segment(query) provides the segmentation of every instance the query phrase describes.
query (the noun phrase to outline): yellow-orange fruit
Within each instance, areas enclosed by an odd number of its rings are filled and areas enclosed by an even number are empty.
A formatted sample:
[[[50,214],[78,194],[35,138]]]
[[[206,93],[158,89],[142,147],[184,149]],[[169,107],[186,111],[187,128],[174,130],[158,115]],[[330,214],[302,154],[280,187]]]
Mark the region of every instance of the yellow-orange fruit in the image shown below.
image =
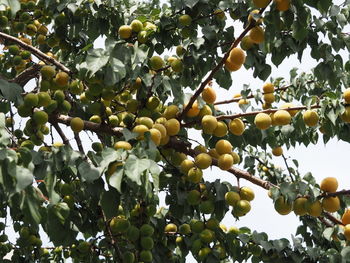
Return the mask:
[[[167,135],[172,136],[177,135],[180,130],[180,124],[178,120],[174,118],[167,120],[164,125],[166,129],[167,133]]]
[[[242,120],[238,118],[234,118],[236,119],[231,120],[229,124],[229,129],[231,133],[238,136],[242,135],[245,129],[245,126]]]
[[[280,11],[287,11],[290,7],[290,0],[274,0],[274,1],[276,5],[276,9]]]
[[[118,30],[118,35],[119,33],[120,38],[125,39],[127,39],[131,37],[132,33],[132,27],[128,25],[124,25],[120,26]]]
[[[334,212],[338,211],[340,208],[340,201],[338,197],[336,196],[334,197],[329,197],[323,198],[322,202],[322,206],[325,211],[333,213]]]
[[[209,104],[213,104],[215,102],[216,98],[216,94],[215,90],[211,87],[207,86],[209,87],[206,87],[203,91],[201,95],[204,101]]]
[[[249,36],[254,43],[258,44],[263,42],[264,40],[264,31],[260,26],[256,26],[250,30],[249,35]]]
[[[231,50],[229,55],[229,59],[233,64],[240,65],[244,64],[246,56],[244,51],[241,48],[237,47]]]
[[[276,211],[280,214],[282,215],[286,215],[290,213],[292,211],[293,207],[292,203],[288,203],[283,196],[280,196],[275,202],[274,206]]]
[[[223,170],[227,170],[231,168],[234,162],[233,158],[231,154],[222,154],[218,159],[218,164],[219,168]]]
[[[345,214],[343,214],[341,219],[343,224],[346,225],[350,224],[350,209],[346,209],[344,213]]]
[[[348,105],[346,108],[345,106],[345,111],[341,116],[342,121],[347,122],[345,123],[350,123],[350,108]]]
[[[257,128],[261,130],[263,130],[268,129],[271,125],[272,121],[270,116],[268,114],[264,113],[260,113],[256,115],[255,118],[254,122]]]
[[[199,114],[200,110],[198,106],[198,103],[195,101],[192,105],[192,106],[188,111],[186,114],[188,117],[195,117]]]
[[[144,138],[144,133],[148,131],[149,131],[148,127],[144,125],[140,124],[142,125],[137,125],[133,128],[132,132],[134,132],[138,134],[138,135],[137,139],[139,140],[143,140]]]
[[[151,140],[153,141],[156,146],[160,145],[161,140],[162,136],[160,131],[158,129],[152,128],[149,131],[151,136]]]
[[[288,111],[284,110],[279,110],[274,113],[274,124],[277,125],[287,125],[289,124],[291,120],[291,116]]]
[[[267,94],[263,94],[263,100],[266,102],[264,103],[272,104],[275,100],[275,95],[272,93],[265,93]]]
[[[228,58],[225,62],[225,68],[229,71],[233,72],[239,70],[241,68],[242,64],[236,64],[232,63]]]
[[[270,2],[270,0],[253,0],[254,5],[259,8],[263,8],[267,7],[267,6]]]
[[[81,118],[77,117],[76,117],[72,119],[70,123],[71,128],[74,132],[78,133],[83,130],[84,126],[84,122]]]
[[[321,215],[322,213],[322,205],[320,201],[318,200],[317,200],[313,202],[308,202],[306,205],[307,211],[310,216],[317,217]]]
[[[350,104],[350,88],[347,88],[343,93],[343,97],[345,101],[345,103]]]
[[[131,144],[129,142],[125,141],[119,141],[115,143],[113,147],[114,149],[119,150],[117,149],[131,150],[132,148]]]
[[[312,127],[316,126],[318,124],[319,116],[317,112],[312,110],[306,110],[303,114],[303,118],[304,122],[307,126]]]
[[[263,86],[263,92],[266,93],[270,93],[274,92],[274,85],[271,83],[265,83]]]
[[[203,169],[207,169],[212,163],[212,158],[209,154],[205,153],[199,153],[195,158],[195,164],[198,168]]]
[[[217,140],[217,144],[216,142],[215,148],[217,152],[219,155],[226,154],[230,154],[232,152],[232,148],[233,148],[231,143],[229,141],[222,139],[218,141]]]
[[[251,11],[248,17],[248,23],[253,23],[251,22],[256,21],[256,24],[260,24],[264,21],[262,20],[264,19],[260,18],[256,20],[254,19],[254,15],[257,14],[259,14],[259,10],[258,9],[254,9],[256,10]]]
[[[280,147],[276,147],[272,150],[272,154],[275,156],[281,156],[283,153],[283,149]]]
[[[153,128],[159,130],[161,134],[162,139],[163,138],[167,135],[167,131],[164,125],[159,123],[155,123],[152,127]]]
[[[287,103],[283,104],[280,108],[281,109],[286,109],[296,107],[291,103]],[[293,118],[298,112],[298,110],[288,110],[288,111]]]
[[[338,187],[338,182],[336,178],[334,177],[327,177],[323,179],[320,185],[320,189],[323,191],[328,192],[336,192]]]
[[[176,117],[176,116],[179,111],[179,109],[177,105],[170,105],[166,107],[164,112],[163,115],[167,120],[168,118],[168,120]]]
[[[218,121],[220,122],[217,122],[217,126],[213,132],[213,135],[217,137],[223,137],[227,134],[228,130],[226,123],[222,121]]]
[[[217,127],[218,123],[217,118],[211,115],[206,115],[202,118],[201,122],[202,128],[204,133],[207,134],[213,134],[214,131]]]
[[[344,235],[347,241],[350,241],[350,224],[346,224],[348,225],[345,225],[344,230]]]

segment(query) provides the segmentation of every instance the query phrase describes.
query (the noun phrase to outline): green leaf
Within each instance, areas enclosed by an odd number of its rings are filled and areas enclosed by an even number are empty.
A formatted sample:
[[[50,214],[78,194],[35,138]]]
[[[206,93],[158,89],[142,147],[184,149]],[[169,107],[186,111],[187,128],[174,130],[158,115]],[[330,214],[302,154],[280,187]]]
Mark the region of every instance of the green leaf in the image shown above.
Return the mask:
[[[130,155],[126,161],[124,167],[125,165],[125,173],[127,177],[131,180],[135,182],[139,185],[141,185],[141,177],[142,173],[146,171],[150,167],[150,163],[148,159],[140,159],[138,158],[134,155]]]
[[[65,221],[69,215],[70,211],[68,204],[64,202],[59,202],[61,203],[56,204],[53,209],[54,213],[61,223],[62,224],[66,223],[65,222]]]
[[[4,98],[8,100],[17,104],[20,104],[23,100],[21,95],[22,91],[22,87],[15,83],[11,83],[3,79],[0,79],[0,90]]]
[[[36,191],[33,187],[30,187],[26,192],[26,196],[25,201],[31,217],[36,224],[39,224],[41,220],[41,216],[38,203],[38,199]],[[37,191],[41,191],[39,190],[37,189]]]
[[[121,193],[121,184],[123,176],[124,170],[123,168],[117,168],[115,172],[111,175],[108,181],[110,185],[116,189]]]
[[[11,11],[11,14],[13,18],[20,9],[20,2],[17,0],[0,0],[0,6],[2,5],[8,7],[10,7]]]
[[[192,8],[200,1],[198,0],[186,0],[184,1],[187,7]]]
[[[118,194],[114,189],[111,189],[108,191],[103,192],[101,198],[100,203],[103,211],[107,219],[111,219],[113,217],[117,215],[119,206],[120,198]]]
[[[109,60],[109,56],[105,50],[100,48],[99,49],[95,49],[88,52],[86,59],[87,60],[76,67],[80,70],[84,69],[88,71],[90,77],[94,74],[107,64]]]
[[[7,146],[10,142],[10,135],[7,130],[6,127],[5,119],[5,115],[4,113],[0,113],[0,146]],[[3,153],[6,154],[4,157],[7,155],[5,152]]]
[[[350,246],[347,246],[343,248],[341,252],[341,256],[342,256],[344,260],[349,260],[350,256]]]
[[[16,177],[16,189],[18,192],[24,189],[28,186],[32,184],[34,178],[32,172],[28,169],[24,167],[20,166],[16,166],[15,179]]]
[[[283,238],[282,239],[276,240],[273,241],[273,244],[275,248],[278,252],[282,251],[284,249],[289,246],[289,241],[287,239]]]
[[[78,166],[78,170],[80,174],[83,179],[89,182],[91,182],[99,178],[101,174],[101,169],[99,169],[90,165],[88,162],[84,161]]]

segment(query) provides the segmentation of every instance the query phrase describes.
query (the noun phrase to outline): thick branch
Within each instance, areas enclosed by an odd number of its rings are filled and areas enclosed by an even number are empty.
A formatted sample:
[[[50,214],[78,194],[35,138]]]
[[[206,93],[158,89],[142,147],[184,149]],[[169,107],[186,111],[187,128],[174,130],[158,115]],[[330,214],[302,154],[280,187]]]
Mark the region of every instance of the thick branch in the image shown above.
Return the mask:
[[[41,60],[47,63],[55,65],[57,68],[65,72],[70,74],[71,73],[69,69],[59,62],[53,58],[47,55],[38,49],[32,46],[27,44],[19,39],[10,35],[0,32],[0,39],[4,39],[15,43],[21,47],[22,48],[29,51],[36,56]]]
[[[31,79],[39,77],[39,73],[41,66],[37,64],[34,64],[34,65],[26,69],[18,75],[13,79],[8,82],[12,82],[15,83],[23,87],[31,80]]]

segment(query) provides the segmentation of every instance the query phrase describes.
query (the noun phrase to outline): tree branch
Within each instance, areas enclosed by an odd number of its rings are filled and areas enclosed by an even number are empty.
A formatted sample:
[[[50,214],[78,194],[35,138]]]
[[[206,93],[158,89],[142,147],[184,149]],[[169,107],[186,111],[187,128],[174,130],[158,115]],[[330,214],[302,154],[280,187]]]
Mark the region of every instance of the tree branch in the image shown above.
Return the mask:
[[[67,137],[65,135],[58,123],[59,122],[53,121],[49,122],[52,124],[60,136],[62,140],[65,145],[71,146],[69,141]]]
[[[319,194],[319,198],[328,197],[333,197],[337,196],[350,195],[350,190],[343,190],[339,191],[331,193],[326,192],[320,195]]]
[[[71,71],[66,67],[62,64],[53,58],[47,55],[38,49],[32,46],[25,43],[19,39],[10,35],[0,32],[0,39],[4,39],[15,43],[21,47],[22,48],[29,51],[41,60],[47,63],[55,65],[57,68],[69,74],[71,74]]]
[[[85,155],[84,149],[82,143],[81,139],[80,138],[79,133],[74,132],[74,137],[76,141],[79,151],[84,155]]]
[[[37,64],[34,64],[34,65],[26,69],[18,75],[13,79],[8,82],[11,82],[16,83],[22,87],[24,87],[31,79],[39,77],[39,73],[41,66]]]

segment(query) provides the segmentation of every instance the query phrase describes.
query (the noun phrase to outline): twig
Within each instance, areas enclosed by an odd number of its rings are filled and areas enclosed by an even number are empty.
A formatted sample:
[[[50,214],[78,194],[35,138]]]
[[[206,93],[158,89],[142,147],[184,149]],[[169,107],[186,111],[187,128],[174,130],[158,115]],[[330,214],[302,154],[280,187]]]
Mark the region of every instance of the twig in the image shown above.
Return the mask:
[[[79,133],[74,132],[74,137],[76,141],[79,151],[84,155],[85,155],[84,150],[81,139],[80,138]]]
[[[41,67],[40,65],[36,64],[34,64],[34,65],[26,69],[18,75],[13,79],[8,82],[11,82],[16,83],[22,87],[24,87],[31,79],[36,78],[39,76],[39,71]]]
[[[333,227],[333,225],[324,218],[325,217],[319,216],[318,219],[327,227]]]
[[[68,139],[65,135],[58,123],[59,122],[53,121],[49,122],[53,125],[60,136],[64,144],[70,146],[70,143]]]
[[[343,190],[339,191],[330,193],[326,192],[320,195],[319,194],[319,198],[328,197],[333,197],[337,196],[350,195],[350,190]]]
[[[335,224],[343,225],[342,221],[341,221],[333,216],[333,215],[327,212],[324,212],[324,215],[331,221]]]
[[[65,66],[53,58],[47,55],[38,49],[30,45],[29,45],[17,38],[9,35],[2,32],[0,32],[0,38],[3,39],[13,42],[17,44],[24,49],[29,51],[40,59],[47,63],[55,65],[57,68],[69,74],[72,72]]]
[[[284,154],[282,154],[283,159],[287,169],[292,182],[294,182],[294,178],[293,178],[289,167],[287,161],[286,156],[285,158]]]

